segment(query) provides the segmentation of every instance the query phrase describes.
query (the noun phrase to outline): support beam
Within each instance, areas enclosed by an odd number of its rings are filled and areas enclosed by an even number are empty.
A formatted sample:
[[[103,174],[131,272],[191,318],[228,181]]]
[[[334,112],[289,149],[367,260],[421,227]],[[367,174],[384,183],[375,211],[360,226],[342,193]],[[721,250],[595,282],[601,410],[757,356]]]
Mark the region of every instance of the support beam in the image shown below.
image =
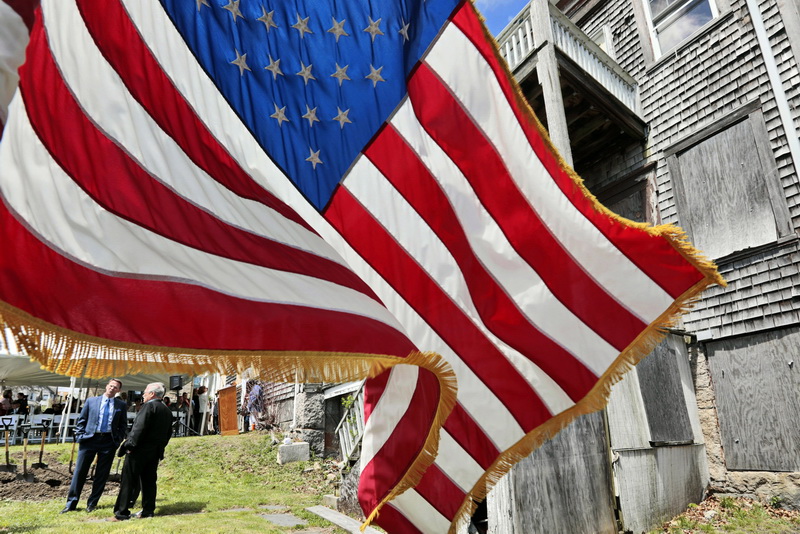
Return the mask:
[[[549,0],[533,0],[530,5],[531,16],[535,46],[538,51],[536,68],[538,77],[542,87],[550,139],[563,158],[571,166],[573,161],[559,76],[559,69],[550,21]]]

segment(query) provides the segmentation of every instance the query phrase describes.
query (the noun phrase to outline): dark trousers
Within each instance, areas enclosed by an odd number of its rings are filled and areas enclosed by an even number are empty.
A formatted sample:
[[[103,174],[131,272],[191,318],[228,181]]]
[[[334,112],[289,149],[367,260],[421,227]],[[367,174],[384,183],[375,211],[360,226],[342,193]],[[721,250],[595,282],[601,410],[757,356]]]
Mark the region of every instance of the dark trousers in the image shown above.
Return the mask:
[[[92,462],[97,456],[97,464],[94,474],[91,493],[87,501],[87,506],[96,506],[104,490],[113,462],[116,446],[110,434],[97,434],[79,444],[77,461],[68,493],[67,506],[72,509],[76,508]]]
[[[142,510],[142,515],[152,515],[155,511],[157,488],[157,469],[161,454],[157,451],[135,451],[126,455],[122,473],[122,477],[120,491],[114,506],[114,516],[121,518],[130,518],[130,508],[136,500],[137,493],[141,490]]]

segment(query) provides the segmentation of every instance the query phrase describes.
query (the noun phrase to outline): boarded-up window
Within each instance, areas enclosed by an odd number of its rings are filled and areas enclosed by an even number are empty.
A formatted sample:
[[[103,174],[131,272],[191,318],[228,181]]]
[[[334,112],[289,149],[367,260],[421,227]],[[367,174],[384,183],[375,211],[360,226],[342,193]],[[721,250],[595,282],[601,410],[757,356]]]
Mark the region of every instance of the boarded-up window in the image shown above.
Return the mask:
[[[713,126],[679,143],[667,151],[667,160],[675,191],[679,222],[689,234],[694,244],[708,256],[717,259],[724,257],[734,252],[772,243],[791,231],[785,199],[775,173],[776,165],[768,142],[769,138],[761,111],[751,105]]]
[[[679,336],[670,335],[637,365],[637,369],[641,391],[650,430],[650,442],[652,446],[683,444],[693,443],[693,434],[685,398],[682,387],[678,358],[687,358],[684,344]]]
[[[800,471],[800,328],[796,327],[724,340],[709,342],[707,346],[727,467],[732,470]]]

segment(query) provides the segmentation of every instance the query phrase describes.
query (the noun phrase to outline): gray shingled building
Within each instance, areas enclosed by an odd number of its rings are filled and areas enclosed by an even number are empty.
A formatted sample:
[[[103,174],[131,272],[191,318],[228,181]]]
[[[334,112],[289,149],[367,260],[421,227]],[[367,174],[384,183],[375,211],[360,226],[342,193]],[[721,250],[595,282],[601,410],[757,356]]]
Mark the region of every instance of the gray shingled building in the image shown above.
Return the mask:
[[[711,492],[749,495],[800,508],[800,171],[800,0],[562,0],[555,3],[534,0],[496,39],[527,99],[549,131],[554,143],[603,203],[628,218],[655,224],[673,223],[683,227],[697,246],[716,262],[729,287],[710,289],[659,348],[616,386],[606,412],[584,417],[513,470],[488,497],[490,532],[643,532]]]

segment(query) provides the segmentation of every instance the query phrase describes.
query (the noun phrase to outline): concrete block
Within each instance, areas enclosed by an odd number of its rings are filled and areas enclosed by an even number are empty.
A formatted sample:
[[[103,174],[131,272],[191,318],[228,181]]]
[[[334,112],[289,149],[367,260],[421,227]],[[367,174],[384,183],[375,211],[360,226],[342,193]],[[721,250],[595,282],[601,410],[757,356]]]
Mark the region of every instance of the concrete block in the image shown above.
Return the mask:
[[[286,445],[279,445],[278,449],[277,462],[282,465],[287,463],[299,461],[308,461],[310,458],[310,447],[308,442],[297,442]]]
[[[336,510],[338,505],[338,497],[334,495],[325,494],[327,495],[323,495],[322,501],[322,505],[332,509]]]

